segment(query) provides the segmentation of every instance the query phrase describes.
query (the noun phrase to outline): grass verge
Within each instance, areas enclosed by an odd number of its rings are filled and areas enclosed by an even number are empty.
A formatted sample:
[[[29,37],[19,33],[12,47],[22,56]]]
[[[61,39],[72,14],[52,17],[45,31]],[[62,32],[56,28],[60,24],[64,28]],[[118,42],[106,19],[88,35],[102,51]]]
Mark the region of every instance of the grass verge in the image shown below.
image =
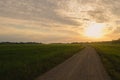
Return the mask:
[[[38,76],[42,74],[52,68],[64,61],[79,51],[83,48],[80,44],[0,44],[0,80],[32,80]]]
[[[94,44],[93,46],[95,47],[100,56],[103,63],[105,67],[112,79],[113,80],[120,80],[120,44]]]

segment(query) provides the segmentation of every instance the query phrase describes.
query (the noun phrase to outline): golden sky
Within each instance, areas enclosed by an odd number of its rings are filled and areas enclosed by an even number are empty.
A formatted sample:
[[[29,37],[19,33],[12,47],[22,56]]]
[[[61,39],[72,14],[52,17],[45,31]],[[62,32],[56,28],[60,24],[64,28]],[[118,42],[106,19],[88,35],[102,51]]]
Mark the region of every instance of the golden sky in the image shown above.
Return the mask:
[[[104,41],[109,40],[116,39],[120,38],[120,0],[0,0],[0,42],[3,41],[27,42],[32,42],[30,41],[37,42],[42,42],[46,43],[57,42],[74,42],[79,41],[77,42],[94,41]]]

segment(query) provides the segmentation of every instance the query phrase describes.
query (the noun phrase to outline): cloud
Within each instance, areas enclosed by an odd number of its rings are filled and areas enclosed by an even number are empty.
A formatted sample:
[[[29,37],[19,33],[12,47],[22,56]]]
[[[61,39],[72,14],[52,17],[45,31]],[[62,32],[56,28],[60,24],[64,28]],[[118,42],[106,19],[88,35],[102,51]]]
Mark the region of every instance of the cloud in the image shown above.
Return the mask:
[[[119,4],[120,6],[120,1],[118,0],[102,0],[103,5],[108,9],[115,15],[119,17],[120,17],[120,8]]]
[[[82,32],[90,25],[88,24],[93,22],[98,23],[103,23],[107,25],[106,28],[106,33],[113,36],[118,37],[120,32],[119,28],[118,28],[120,24],[119,25],[120,19],[119,21],[120,15],[120,9],[119,4],[120,6],[120,0],[58,0],[60,1],[56,0],[0,0],[0,41],[4,40],[23,41],[33,41],[52,42],[56,41],[57,42],[62,41],[60,42],[69,41],[86,41],[90,40],[83,36],[84,33]],[[109,38],[110,40],[110,35]]]
[[[116,34],[120,34],[120,26],[118,27],[114,30],[115,35]]]
[[[27,41],[43,42],[47,43],[54,42],[62,42],[64,39],[67,43],[67,40],[71,41],[75,39],[76,37],[80,35],[77,31],[76,28],[77,27],[69,27],[71,26],[62,27],[62,25],[60,26],[61,25],[53,27],[52,26],[50,27],[42,27],[44,26],[40,24],[42,23],[36,22],[31,22],[24,20],[11,19],[7,18],[0,18],[1,22],[0,23],[0,41],[19,41],[17,42],[24,41],[22,42]],[[7,24],[6,22],[7,20]],[[71,38],[73,39],[70,39]]]
[[[97,22],[100,23],[108,22],[109,20],[109,18],[107,14],[103,11],[99,11],[95,10],[96,11],[88,11],[88,15],[91,15],[89,16]]]
[[[75,33],[74,31],[68,30],[62,29],[64,30],[56,29],[54,27],[54,30],[44,31],[44,29],[40,30],[42,31],[38,30],[34,30],[29,28],[27,29],[28,28],[24,29],[26,28],[22,29],[19,29],[15,27],[13,27],[3,26],[2,28],[1,26],[0,33],[0,41],[13,41],[17,42],[15,41],[20,42],[29,42],[33,41],[38,42],[50,43],[53,42],[69,42],[67,41],[71,42],[78,39],[79,34],[77,32]]]
[[[42,22],[44,20],[47,22],[58,23],[69,25],[78,25],[80,24],[76,22],[76,21],[64,18],[63,16],[59,15],[57,11],[55,10],[59,9],[59,5],[58,7],[57,3],[53,3],[49,0],[36,0],[38,1],[30,0],[29,1],[23,0],[1,0],[0,3],[0,16],[8,17],[18,19],[33,20],[37,20]]]

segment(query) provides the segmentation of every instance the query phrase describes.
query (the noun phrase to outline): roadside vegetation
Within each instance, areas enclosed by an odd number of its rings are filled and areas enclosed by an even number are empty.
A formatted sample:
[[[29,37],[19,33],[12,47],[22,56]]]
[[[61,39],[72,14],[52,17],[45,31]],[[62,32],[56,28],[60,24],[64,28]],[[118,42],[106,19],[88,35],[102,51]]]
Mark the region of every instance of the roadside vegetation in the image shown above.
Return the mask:
[[[91,45],[94,46],[98,52],[101,58],[101,60],[102,60],[105,67],[112,79],[113,80],[120,80],[120,43],[112,43],[108,42],[110,43],[96,43]]]
[[[49,70],[59,64],[67,59],[79,51],[83,48],[80,44],[33,44],[11,44],[7,43],[9,44],[0,44],[0,80],[33,80],[38,76]]]

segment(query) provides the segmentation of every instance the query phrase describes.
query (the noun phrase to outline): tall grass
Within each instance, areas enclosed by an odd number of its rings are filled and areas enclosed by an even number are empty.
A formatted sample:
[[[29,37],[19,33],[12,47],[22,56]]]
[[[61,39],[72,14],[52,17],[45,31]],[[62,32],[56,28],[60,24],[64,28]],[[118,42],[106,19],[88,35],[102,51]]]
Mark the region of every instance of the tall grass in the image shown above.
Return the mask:
[[[96,48],[99,53],[100,56],[106,68],[112,79],[113,80],[120,80],[120,44],[94,44],[93,46]]]
[[[42,74],[52,68],[59,64],[65,60],[70,57],[74,54],[82,49],[81,45],[77,44],[0,44],[0,80],[32,80],[38,76]]]

